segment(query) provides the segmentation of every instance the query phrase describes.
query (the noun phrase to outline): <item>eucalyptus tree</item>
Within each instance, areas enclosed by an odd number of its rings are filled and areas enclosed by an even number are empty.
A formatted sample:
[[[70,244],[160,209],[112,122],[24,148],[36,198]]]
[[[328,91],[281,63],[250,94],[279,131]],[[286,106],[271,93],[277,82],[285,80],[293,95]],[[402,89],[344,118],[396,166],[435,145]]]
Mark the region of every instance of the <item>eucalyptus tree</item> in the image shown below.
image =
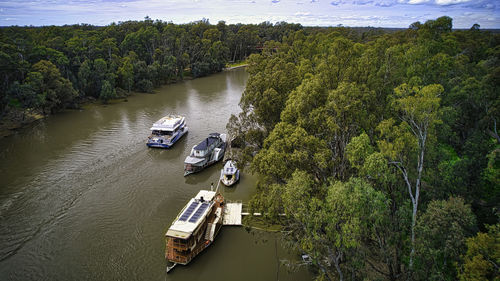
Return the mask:
[[[394,119],[383,120],[378,126],[382,139],[378,141],[378,145],[381,152],[390,160],[389,164],[394,165],[400,172],[406,185],[411,200],[412,208],[411,239],[411,249],[409,263],[409,270],[412,271],[415,251],[415,227],[417,220],[417,213],[420,196],[426,149],[428,139],[433,136],[435,124],[440,122],[439,116],[440,96],[444,88],[440,85],[429,85],[422,87],[417,86],[411,87],[406,84],[403,84],[395,89],[395,94],[394,107],[398,110],[400,121],[398,125]]]

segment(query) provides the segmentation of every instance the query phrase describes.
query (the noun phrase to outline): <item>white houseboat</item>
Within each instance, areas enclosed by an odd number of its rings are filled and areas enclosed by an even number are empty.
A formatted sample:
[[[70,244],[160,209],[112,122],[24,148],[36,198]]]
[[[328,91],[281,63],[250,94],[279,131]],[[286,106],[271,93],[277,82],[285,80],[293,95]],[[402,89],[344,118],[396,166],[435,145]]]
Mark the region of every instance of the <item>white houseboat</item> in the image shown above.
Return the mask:
[[[150,129],[152,133],[151,134],[148,139],[147,146],[150,147],[165,148],[169,148],[178,140],[185,134],[188,132],[188,127],[186,126],[185,117],[177,115],[168,115],[155,122]]]
[[[186,157],[184,164],[184,176],[203,170],[206,167],[222,159],[224,155],[226,147],[226,134],[212,133],[209,137],[204,140],[197,145],[193,146],[190,155]]]

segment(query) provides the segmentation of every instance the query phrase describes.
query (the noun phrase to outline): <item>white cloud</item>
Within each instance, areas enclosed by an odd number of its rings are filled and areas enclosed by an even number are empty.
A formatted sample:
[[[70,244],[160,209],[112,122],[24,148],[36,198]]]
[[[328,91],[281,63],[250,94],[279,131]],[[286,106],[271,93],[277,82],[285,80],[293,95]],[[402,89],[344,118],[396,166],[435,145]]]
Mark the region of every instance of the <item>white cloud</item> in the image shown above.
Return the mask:
[[[471,2],[473,0],[397,0],[398,3],[405,4],[417,5],[422,4],[433,4],[443,6],[453,5]]]
[[[399,0],[398,2],[402,3],[413,4],[421,4],[431,2],[428,0]]]
[[[103,25],[113,22],[132,20],[141,20],[147,15],[154,19],[179,23],[185,23],[207,18],[212,23],[222,20],[229,24],[236,23],[259,23],[265,21],[275,22],[282,21],[293,22],[308,25],[335,26],[339,24],[352,26],[408,27],[411,23],[417,21],[424,22],[430,19],[435,19],[443,15],[447,15],[453,18],[454,27],[467,28],[478,22],[482,28],[500,28],[498,0],[343,0],[295,0],[291,1],[271,0],[197,0],[128,0],[32,0],[28,5],[18,0],[0,0],[0,12],[3,17],[0,21],[0,25],[33,25],[52,24],[59,25],[80,22]],[[474,12],[474,15],[466,16],[465,12]],[[409,8],[408,5],[415,5],[419,7]]]
[[[450,5],[459,4],[469,2],[472,0],[435,0],[435,3],[439,5]]]

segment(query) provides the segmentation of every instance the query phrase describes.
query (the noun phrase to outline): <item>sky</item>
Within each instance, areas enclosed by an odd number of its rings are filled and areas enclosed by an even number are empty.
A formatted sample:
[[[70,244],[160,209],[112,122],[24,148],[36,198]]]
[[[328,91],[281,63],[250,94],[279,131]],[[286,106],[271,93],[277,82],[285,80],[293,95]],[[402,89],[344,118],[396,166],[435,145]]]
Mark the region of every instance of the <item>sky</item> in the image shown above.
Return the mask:
[[[228,24],[239,23],[260,23],[266,21],[273,23],[284,21],[291,23],[299,23],[305,26],[362,26],[407,28],[410,24],[418,21],[423,22],[446,15],[453,18],[453,28],[469,28],[476,23],[483,29],[492,28],[500,28],[500,0],[91,0],[87,1],[81,0],[0,0],[0,26],[20,25],[18,26],[32,25],[36,26],[51,25],[78,24],[107,25],[113,22],[132,20],[142,20],[147,16],[154,20],[170,21],[178,24],[207,19],[214,25],[221,19]]]

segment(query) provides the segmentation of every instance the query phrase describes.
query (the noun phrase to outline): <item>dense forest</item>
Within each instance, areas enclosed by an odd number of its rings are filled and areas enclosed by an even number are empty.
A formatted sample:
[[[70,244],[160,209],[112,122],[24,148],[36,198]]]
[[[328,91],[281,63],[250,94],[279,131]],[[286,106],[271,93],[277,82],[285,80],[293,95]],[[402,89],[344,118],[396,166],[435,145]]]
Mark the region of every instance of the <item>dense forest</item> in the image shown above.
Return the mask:
[[[259,52],[264,42],[272,40],[278,41],[303,27],[298,24],[279,23],[273,24],[265,22],[258,25],[226,24],[222,21],[214,25],[205,20],[179,25],[170,22],[154,21],[147,17],[144,21],[127,21],[102,27],[89,25],[77,25],[34,27],[0,27],[0,119],[10,112],[19,112],[23,115],[32,112],[48,114],[67,108],[73,108],[83,101],[91,99],[100,99],[105,102],[118,96],[125,96],[132,91],[149,92],[160,85],[181,80],[187,75],[195,78],[221,71],[229,61],[242,61],[252,53]]]
[[[281,226],[284,244],[312,258],[307,265],[314,269],[318,280],[499,280],[500,244],[499,204],[500,200],[500,138],[498,134],[500,79],[500,35],[482,30],[477,24],[466,30],[453,30],[451,18],[443,17],[423,23],[417,22],[402,30],[386,30],[370,28],[315,28],[286,23],[249,25],[220,23],[213,25],[205,20],[182,25],[152,20],[122,22],[102,27],[87,25],[0,28],[0,118],[9,118],[12,113],[24,116],[33,112],[48,114],[67,108],[73,108],[90,99],[108,100],[127,95],[132,91],[152,92],[155,87],[190,77],[199,77],[221,71],[228,62],[247,59],[250,77],[240,103],[242,113],[231,117],[227,130],[240,148],[239,163],[259,175],[257,193],[250,203],[252,210],[265,214],[262,219],[267,223]]]
[[[300,30],[279,41],[267,41],[261,53],[251,55],[248,60],[250,77],[240,102],[242,112],[230,120],[228,131],[235,138],[233,142],[241,147],[239,162],[250,164],[250,170],[259,175],[257,193],[250,203],[252,211],[264,213],[264,222],[281,226],[283,241],[291,248],[308,255],[319,280],[500,280],[500,226],[498,222],[500,195],[500,139],[497,129],[500,107],[500,35],[481,30],[477,24],[466,30],[452,30],[452,18],[443,17],[423,23],[416,22],[407,29],[391,33],[356,36],[347,29]]]

